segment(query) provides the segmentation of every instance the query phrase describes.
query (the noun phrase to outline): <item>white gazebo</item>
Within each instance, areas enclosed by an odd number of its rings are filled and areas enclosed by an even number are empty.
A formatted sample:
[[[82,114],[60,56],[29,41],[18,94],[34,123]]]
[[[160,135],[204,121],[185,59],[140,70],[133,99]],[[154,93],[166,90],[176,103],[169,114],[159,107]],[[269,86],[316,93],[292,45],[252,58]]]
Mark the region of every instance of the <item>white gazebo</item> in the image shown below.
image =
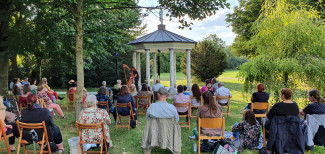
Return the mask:
[[[162,14],[160,19],[161,23],[158,27],[158,30],[146,35],[139,38],[127,44],[132,45],[136,48],[133,52],[133,66],[137,69],[141,78],[141,67],[140,62],[141,64],[140,57],[141,53],[145,53],[146,57],[146,79],[150,86],[150,54],[153,54],[153,79],[155,83],[157,76],[157,54],[159,49],[161,53],[170,53],[170,86],[169,93],[176,93],[176,52],[185,52],[186,50],[187,56],[187,86],[190,90],[191,84],[191,58],[190,60],[191,49],[194,48],[197,42],[182,36],[166,30],[165,26],[162,22]]]

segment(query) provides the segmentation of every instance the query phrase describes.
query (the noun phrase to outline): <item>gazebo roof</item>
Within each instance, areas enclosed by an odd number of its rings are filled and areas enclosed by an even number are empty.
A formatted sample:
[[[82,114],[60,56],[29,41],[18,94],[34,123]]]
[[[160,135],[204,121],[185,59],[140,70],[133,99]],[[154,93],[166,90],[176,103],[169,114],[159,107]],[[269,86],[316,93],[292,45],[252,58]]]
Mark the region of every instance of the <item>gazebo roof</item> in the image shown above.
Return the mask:
[[[141,37],[133,41],[128,43],[128,45],[132,45],[135,46],[137,51],[141,52],[145,49],[150,49],[151,51],[149,52],[155,52],[156,48],[158,51],[158,49],[162,51],[163,52],[168,52],[168,48],[172,48],[176,51],[184,51],[184,49],[192,49],[195,45],[197,42],[188,38],[185,37],[169,31],[165,29],[165,25],[158,25],[158,30],[155,31],[151,33]]]

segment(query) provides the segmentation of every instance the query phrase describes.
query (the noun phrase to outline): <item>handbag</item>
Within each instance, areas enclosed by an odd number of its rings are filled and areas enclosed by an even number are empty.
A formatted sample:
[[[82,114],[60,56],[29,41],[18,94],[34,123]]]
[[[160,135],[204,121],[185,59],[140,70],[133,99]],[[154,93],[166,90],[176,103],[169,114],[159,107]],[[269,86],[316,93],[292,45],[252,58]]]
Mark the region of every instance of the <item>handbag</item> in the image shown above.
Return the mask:
[[[223,146],[220,145],[217,152],[215,153],[218,154],[237,154],[237,152],[236,148],[235,148],[231,145],[227,144]]]
[[[51,142],[50,145],[51,153],[53,153],[57,152],[58,149],[55,143]],[[47,145],[46,147],[45,145],[44,151],[48,151]]]
[[[130,121],[130,127],[132,128],[136,128],[136,121],[132,119]]]

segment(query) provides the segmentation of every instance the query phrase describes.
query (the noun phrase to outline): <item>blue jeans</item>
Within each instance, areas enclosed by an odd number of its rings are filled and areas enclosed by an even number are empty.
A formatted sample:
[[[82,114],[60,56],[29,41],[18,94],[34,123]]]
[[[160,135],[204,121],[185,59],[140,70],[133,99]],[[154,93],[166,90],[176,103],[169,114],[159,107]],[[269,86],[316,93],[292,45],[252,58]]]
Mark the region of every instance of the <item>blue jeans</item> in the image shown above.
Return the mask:
[[[53,94],[52,99],[53,104],[56,104],[56,99],[54,95]]]
[[[239,139],[239,131],[237,130],[238,131],[233,131],[233,136],[237,139]],[[234,125],[234,126],[238,125],[237,121]]]

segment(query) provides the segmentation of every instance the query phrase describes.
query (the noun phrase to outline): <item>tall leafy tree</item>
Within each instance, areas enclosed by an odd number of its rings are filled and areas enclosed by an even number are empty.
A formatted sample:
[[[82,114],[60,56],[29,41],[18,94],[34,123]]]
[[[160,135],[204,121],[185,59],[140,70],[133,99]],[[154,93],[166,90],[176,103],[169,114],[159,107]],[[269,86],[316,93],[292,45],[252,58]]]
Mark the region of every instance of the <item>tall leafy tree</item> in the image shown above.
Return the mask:
[[[263,7],[263,12],[254,25],[256,33],[252,38],[250,42],[256,49],[257,56],[250,61],[241,66],[239,75],[245,82],[244,87],[246,92],[249,92],[259,82],[266,84],[268,90],[275,94],[276,98],[278,98],[278,93],[280,89],[286,87],[304,91],[311,88],[315,88],[325,92],[325,84],[323,80],[325,67],[325,38],[323,37],[325,34],[325,24],[318,12],[304,5],[298,7],[285,0],[279,0],[274,3],[274,1],[268,0]],[[293,93],[297,95],[302,93]]]

